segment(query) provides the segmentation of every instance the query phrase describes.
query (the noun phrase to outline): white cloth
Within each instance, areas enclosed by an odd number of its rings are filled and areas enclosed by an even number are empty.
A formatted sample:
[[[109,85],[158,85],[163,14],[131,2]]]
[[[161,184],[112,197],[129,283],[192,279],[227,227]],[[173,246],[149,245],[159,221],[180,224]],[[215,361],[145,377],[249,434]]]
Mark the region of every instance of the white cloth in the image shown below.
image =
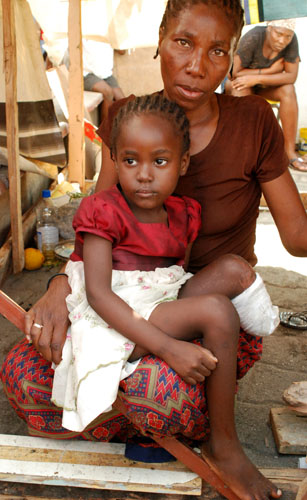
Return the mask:
[[[90,73],[94,74],[101,79],[105,79],[109,77],[113,74],[114,55],[113,48],[109,44],[92,40],[84,39],[82,40],[83,62],[83,75],[85,76]]]
[[[267,24],[270,26],[280,28],[284,28],[288,29],[292,31],[295,31],[296,23],[296,19],[294,18],[292,19],[286,19],[269,21]]]
[[[267,336],[274,332],[279,324],[279,310],[277,306],[272,305],[271,299],[267,291],[263,281],[260,275],[256,272],[256,278],[252,285],[232,300],[232,302],[238,313],[240,318],[240,323],[245,332],[257,336]]]
[[[119,382],[131,374],[136,369],[138,361],[131,363],[127,361],[133,349],[135,344],[107,325],[88,304],[85,291],[83,262],[75,262],[69,261],[66,268],[72,292],[66,299],[71,324],[63,351],[63,358],[61,362],[55,369],[51,401],[58,406],[63,407],[63,427],[77,432],[81,431],[101,413],[109,411],[117,395]],[[175,265],[168,268],[158,268],[154,271],[122,271],[112,270],[112,290],[142,316],[147,320],[156,306],[161,302],[175,300],[181,287],[193,274],[185,272],[183,268]]]

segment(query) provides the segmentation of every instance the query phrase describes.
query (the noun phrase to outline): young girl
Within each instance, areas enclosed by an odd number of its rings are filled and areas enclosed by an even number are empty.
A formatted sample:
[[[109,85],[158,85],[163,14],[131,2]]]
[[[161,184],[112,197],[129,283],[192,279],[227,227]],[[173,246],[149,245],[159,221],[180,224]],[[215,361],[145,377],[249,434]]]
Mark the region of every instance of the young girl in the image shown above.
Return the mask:
[[[63,426],[74,431],[81,431],[101,413],[109,410],[116,397],[120,380],[128,376],[136,367],[140,356],[150,352],[165,360],[187,383],[194,384],[207,378],[206,385],[211,427],[211,436],[207,450],[222,458],[224,446],[231,447],[247,461],[236,434],[234,420],[234,398],[236,387],[236,356],[240,323],[251,332],[264,335],[271,333],[278,323],[278,311],[273,306],[261,280],[244,260],[234,256],[228,258],[228,262],[234,259],[236,274],[230,265],[228,271],[216,261],[211,266],[215,279],[210,285],[212,293],[199,294],[196,281],[195,296],[176,300],[181,286],[193,275],[184,271],[190,248],[197,235],[200,224],[200,210],[198,202],[186,197],[171,196],[180,177],[185,174],[189,163],[189,123],[182,109],[176,104],[158,94],[136,98],[121,107],[114,121],[111,136],[111,151],[119,179],[119,185],[84,199],[74,219],[76,234],[75,250],[66,268],[72,292],[67,299],[71,323],[71,332],[65,343],[62,362],[55,368],[52,401],[63,408]],[[188,341],[202,338],[202,346]],[[230,299],[234,300],[241,319]]]

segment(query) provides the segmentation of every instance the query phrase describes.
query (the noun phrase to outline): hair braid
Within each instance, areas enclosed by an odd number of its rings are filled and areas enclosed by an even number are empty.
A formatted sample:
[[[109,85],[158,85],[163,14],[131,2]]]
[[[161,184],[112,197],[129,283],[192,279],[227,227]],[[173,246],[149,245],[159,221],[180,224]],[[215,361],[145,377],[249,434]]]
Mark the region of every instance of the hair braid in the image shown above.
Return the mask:
[[[111,146],[111,154],[116,153],[116,143],[120,130],[122,124],[134,116],[153,115],[159,116],[169,121],[173,128],[175,133],[181,137],[182,141],[182,154],[189,150],[190,145],[189,122],[183,109],[176,103],[168,100],[160,94],[155,93],[155,94],[140,96],[131,101],[129,101],[122,106],[115,117],[113,121],[110,140]]]

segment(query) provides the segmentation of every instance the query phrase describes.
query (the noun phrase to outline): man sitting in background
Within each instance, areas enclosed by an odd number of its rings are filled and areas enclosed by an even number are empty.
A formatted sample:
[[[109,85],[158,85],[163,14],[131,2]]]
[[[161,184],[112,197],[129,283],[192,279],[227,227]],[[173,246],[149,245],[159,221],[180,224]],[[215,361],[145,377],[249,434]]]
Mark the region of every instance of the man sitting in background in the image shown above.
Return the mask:
[[[298,118],[298,106],[294,84],[297,78],[300,59],[299,54],[298,40],[295,34],[295,19],[270,21],[267,26],[257,26],[245,34],[241,39],[235,55],[231,79],[226,82],[225,89],[226,93],[238,96],[242,96],[255,93],[267,99],[280,102],[280,117],[285,143],[285,147],[289,160],[289,165],[298,170],[307,171],[307,158],[299,157],[295,150]]]

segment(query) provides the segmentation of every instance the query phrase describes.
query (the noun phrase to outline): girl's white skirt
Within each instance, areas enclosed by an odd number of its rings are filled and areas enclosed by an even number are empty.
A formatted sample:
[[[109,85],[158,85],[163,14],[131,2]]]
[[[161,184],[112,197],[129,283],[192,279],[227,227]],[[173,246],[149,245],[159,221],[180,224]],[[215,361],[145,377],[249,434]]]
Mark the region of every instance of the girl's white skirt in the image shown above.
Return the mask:
[[[127,361],[134,348],[135,344],[107,325],[87,303],[85,288],[83,262],[75,262],[69,261],[66,267],[66,271],[72,291],[66,300],[71,324],[63,350],[63,357],[61,363],[55,367],[52,395],[53,403],[63,408],[63,415],[62,426],[70,430],[80,432],[100,414],[111,410],[112,404],[116,398],[120,381],[130,375],[136,368],[139,361],[131,362]],[[147,319],[158,304],[165,301],[176,300],[181,286],[193,275],[185,272],[181,266],[173,266],[166,268],[157,268],[153,271],[124,271],[112,270],[112,290],[143,317]]]

